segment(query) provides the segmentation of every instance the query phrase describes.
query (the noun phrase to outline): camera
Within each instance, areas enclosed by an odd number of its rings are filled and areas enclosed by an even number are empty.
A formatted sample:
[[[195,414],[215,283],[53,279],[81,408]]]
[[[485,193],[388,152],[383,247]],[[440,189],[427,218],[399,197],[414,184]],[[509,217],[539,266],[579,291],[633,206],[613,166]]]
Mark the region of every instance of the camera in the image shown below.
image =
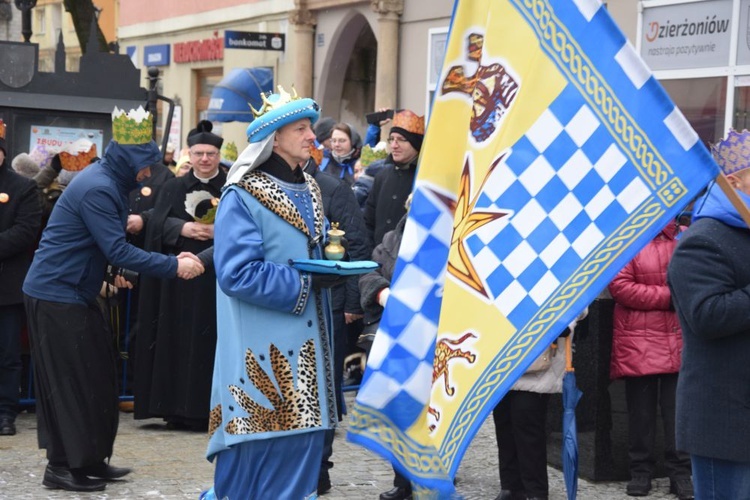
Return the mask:
[[[394,110],[390,109],[381,112],[377,112],[369,113],[365,115],[367,123],[375,125],[380,125],[380,122],[386,119],[393,118],[394,114]]]
[[[105,274],[105,281],[110,284],[114,285],[115,277],[120,276],[126,280],[134,285],[136,285],[140,276],[138,272],[126,269],[110,264],[108,264]]]

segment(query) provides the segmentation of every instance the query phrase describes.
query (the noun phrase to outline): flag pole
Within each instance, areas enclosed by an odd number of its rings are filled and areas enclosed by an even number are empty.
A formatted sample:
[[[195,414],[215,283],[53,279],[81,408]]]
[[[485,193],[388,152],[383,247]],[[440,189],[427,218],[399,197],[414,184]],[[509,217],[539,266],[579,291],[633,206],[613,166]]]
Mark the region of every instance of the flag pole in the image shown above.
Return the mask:
[[[732,187],[724,173],[722,171],[716,178],[716,182],[726,195],[734,207],[738,212],[748,227],[750,227],[750,210],[747,206],[737,194],[734,188]]]

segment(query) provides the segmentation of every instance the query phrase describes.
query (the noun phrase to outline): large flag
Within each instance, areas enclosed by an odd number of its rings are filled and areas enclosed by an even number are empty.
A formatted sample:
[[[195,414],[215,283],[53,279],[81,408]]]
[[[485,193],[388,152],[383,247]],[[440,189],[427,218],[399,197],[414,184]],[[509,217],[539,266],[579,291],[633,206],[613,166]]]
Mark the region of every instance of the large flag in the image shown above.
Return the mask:
[[[440,82],[435,96],[411,207],[386,309],[369,356],[367,370],[351,416],[349,438],[383,455],[419,486],[448,493],[466,447],[493,408],[528,366],[599,293],[622,267],[719,172],[710,154],[597,0],[457,0]]]

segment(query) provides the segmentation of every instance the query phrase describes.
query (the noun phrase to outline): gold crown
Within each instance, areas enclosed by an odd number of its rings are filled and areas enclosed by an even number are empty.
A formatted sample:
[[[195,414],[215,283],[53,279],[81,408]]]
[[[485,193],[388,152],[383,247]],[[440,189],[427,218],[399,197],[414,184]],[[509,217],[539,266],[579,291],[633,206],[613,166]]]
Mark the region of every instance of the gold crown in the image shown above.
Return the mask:
[[[0,139],[4,139],[6,135],[6,126],[3,120],[1,118],[0,121]]]
[[[255,110],[251,104],[250,107],[255,119],[268,112],[281,107],[293,101],[301,99],[297,94],[296,89],[292,86],[293,95],[286,92],[281,85],[278,86],[279,94],[272,94],[271,92],[265,93],[261,93],[261,97],[263,104],[260,110]],[[272,101],[268,99],[274,96],[279,96]]]
[[[149,143],[152,139],[153,118],[150,112],[145,111],[141,105],[135,110],[130,110],[126,115],[125,111],[116,107],[112,113],[112,130],[113,140],[120,144],[125,145],[144,144]]]
[[[424,135],[425,131],[425,125],[424,116],[419,116],[409,110],[401,110],[403,111],[396,112],[393,119],[392,126],[393,127],[401,128],[413,134]]]
[[[225,159],[233,162],[237,160],[238,154],[238,150],[236,144],[232,141],[228,141],[223,144],[221,151],[221,156]]]

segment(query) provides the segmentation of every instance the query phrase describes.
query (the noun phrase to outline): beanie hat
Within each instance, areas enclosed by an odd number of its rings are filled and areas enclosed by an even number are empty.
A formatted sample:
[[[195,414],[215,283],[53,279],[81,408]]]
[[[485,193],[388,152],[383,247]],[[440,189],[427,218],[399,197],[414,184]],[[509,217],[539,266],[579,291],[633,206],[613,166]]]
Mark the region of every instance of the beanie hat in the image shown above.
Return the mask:
[[[393,124],[390,131],[402,135],[410,144],[416,150],[420,152],[424,136],[424,116],[418,116],[414,113],[408,110],[403,110],[395,113],[393,120]]]
[[[316,136],[317,141],[321,143],[330,138],[332,134],[332,130],[336,122],[332,117],[322,117],[314,127],[314,132]]]
[[[198,144],[205,144],[214,146],[218,149],[221,149],[223,138],[211,132],[213,128],[213,124],[207,120],[201,120],[196,127],[189,132],[187,138],[187,144],[191,147]]]
[[[19,153],[12,161],[11,165],[14,171],[25,177],[32,178],[40,171],[39,165],[33,160],[29,154],[25,153]]]

